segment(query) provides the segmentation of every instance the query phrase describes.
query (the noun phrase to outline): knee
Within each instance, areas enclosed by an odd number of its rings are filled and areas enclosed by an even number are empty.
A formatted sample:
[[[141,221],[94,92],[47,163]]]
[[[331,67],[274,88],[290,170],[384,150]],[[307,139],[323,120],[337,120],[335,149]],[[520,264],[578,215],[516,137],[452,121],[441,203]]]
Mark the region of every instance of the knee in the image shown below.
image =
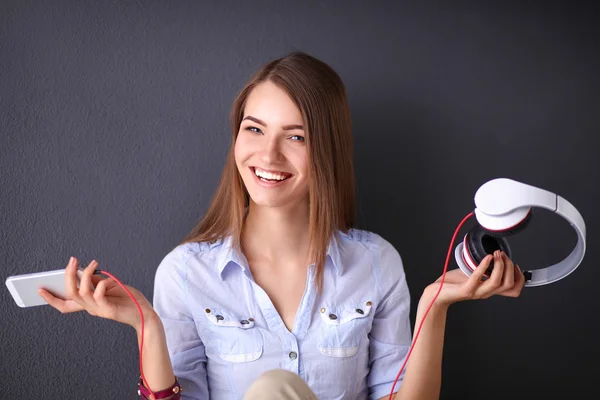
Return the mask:
[[[278,392],[287,387],[296,387],[300,386],[304,383],[300,377],[300,376],[290,371],[282,369],[273,369],[267,371],[260,375],[258,379],[252,385],[255,390],[267,390],[270,392]]]
[[[246,400],[252,400],[256,399],[267,400],[275,399],[279,400],[283,399],[288,400],[316,400],[316,398],[308,386],[299,375],[290,371],[282,369],[274,369],[265,372],[251,385],[244,398]]]
[[[267,371],[260,375],[257,381],[262,381],[268,383],[276,384],[282,382],[292,382],[296,380],[301,380],[300,376],[290,371],[283,369],[273,369]]]

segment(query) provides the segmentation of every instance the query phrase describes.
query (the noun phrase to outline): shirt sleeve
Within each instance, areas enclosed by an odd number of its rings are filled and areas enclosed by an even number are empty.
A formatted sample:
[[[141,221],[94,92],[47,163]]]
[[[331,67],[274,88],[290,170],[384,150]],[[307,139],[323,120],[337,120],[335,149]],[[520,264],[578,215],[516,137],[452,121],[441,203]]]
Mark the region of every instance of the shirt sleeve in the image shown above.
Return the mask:
[[[193,318],[187,306],[186,263],[186,253],[181,246],[168,253],[158,267],[155,277],[153,307],[161,319],[165,332],[168,349],[175,376],[177,377],[183,388],[181,399],[205,400],[209,398],[208,386],[206,372],[206,364],[207,360],[204,346],[200,338]]]
[[[388,242],[376,234],[373,241],[375,269],[381,292],[380,302],[376,309],[370,334],[370,370],[368,378],[369,394],[369,400],[375,400],[389,395],[397,375],[405,360],[411,345],[412,335],[410,320],[410,295],[401,258],[397,250]],[[398,391],[404,377],[405,369],[394,387],[394,392]]]

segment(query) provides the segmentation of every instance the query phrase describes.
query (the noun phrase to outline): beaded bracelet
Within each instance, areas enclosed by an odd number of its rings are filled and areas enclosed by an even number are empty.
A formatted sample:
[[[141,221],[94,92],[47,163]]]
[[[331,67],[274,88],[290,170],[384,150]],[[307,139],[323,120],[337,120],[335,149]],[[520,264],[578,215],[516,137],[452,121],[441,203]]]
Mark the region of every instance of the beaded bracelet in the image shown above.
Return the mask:
[[[155,400],[164,399],[177,400],[181,399],[181,393],[183,389],[175,376],[175,383],[170,387],[155,393]],[[144,386],[142,377],[140,376],[138,384],[138,395],[146,400],[150,399],[151,394],[149,389]]]

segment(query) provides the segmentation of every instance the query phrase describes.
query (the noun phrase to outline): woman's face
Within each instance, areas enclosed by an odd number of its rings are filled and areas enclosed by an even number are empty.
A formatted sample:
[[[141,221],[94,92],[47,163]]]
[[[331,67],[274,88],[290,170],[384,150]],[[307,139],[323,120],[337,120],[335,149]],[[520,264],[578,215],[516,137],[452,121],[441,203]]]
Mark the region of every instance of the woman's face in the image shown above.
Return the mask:
[[[287,93],[271,82],[267,81],[256,86],[249,95],[246,101],[243,117],[235,144],[235,159],[238,170],[253,202],[260,206],[271,207],[293,206],[308,202],[308,188],[309,190],[307,152],[303,119],[301,113]]]

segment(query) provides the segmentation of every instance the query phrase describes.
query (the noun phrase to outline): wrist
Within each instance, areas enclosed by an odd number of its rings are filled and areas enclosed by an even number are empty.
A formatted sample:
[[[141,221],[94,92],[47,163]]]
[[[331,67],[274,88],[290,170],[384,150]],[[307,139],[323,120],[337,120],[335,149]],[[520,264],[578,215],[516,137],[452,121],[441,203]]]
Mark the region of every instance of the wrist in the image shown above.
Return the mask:
[[[153,308],[148,310],[143,310],[144,322],[144,332],[151,332],[158,329],[162,329],[162,322],[160,318]],[[139,338],[141,335],[142,330],[141,319],[140,319],[137,324],[134,328]]]
[[[419,302],[418,308],[424,307],[428,308],[436,296],[439,286],[435,285],[429,285],[424,290]],[[433,305],[430,312],[446,312],[448,308],[452,303],[443,301],[438,295]]]

